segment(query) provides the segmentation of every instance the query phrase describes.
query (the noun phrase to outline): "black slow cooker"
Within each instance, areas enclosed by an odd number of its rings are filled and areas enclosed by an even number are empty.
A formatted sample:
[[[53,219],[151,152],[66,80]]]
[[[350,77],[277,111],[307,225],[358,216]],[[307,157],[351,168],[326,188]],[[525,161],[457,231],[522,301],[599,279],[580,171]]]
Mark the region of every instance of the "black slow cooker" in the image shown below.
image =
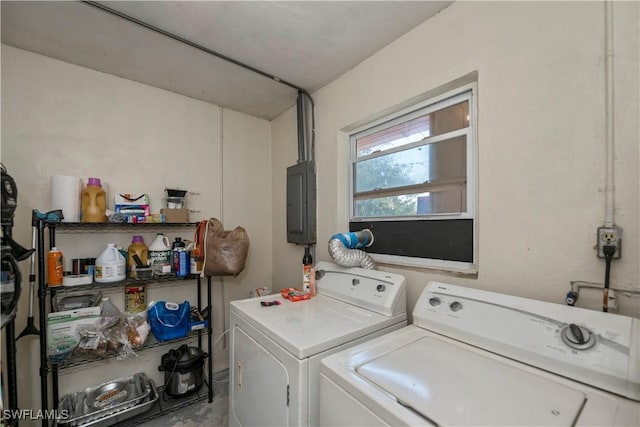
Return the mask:
[[[208,354],[197,347],[192,347],[184,344],[178,348],[170,351],[161,356],[161,364],[157,370],[165,372],[165,379],[164,392],[173,397],[180,397],[189,395],[199,390],[204,382],[204,361]]]

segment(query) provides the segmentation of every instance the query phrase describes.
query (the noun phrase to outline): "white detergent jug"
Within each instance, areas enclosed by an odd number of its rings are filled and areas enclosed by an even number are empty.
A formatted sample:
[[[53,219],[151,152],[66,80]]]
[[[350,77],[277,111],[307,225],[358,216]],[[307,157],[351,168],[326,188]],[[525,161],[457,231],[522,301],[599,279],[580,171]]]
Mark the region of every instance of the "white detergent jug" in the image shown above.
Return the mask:
[[[148,252],[154,274],[158,276],[167,275],[171,275],[172,271],[171,244],[168,237],[161,233],[157,233],[155,240],[148,246]]]
[[[96,259],[94,274],[95,274],[95,281],[99,283],[109,283],[124,280],[126,276],[126,259],[118,250],[115,245],[110,243],[102,253]]]

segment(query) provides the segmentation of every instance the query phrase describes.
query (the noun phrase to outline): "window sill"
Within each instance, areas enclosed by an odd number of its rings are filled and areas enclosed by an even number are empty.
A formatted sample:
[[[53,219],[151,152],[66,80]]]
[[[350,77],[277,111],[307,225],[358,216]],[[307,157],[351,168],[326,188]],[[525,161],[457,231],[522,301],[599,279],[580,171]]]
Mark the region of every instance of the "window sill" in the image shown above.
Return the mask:
[[[369,255],[373,258],[376,263],[389,265],[391,266],[410,267],[416,269],[425,270],[436,273],[468,278],[472,278],[476,279],[478,276],[478,268],[476,263],[469,263],[429,259],[391,255],[370,253]]]

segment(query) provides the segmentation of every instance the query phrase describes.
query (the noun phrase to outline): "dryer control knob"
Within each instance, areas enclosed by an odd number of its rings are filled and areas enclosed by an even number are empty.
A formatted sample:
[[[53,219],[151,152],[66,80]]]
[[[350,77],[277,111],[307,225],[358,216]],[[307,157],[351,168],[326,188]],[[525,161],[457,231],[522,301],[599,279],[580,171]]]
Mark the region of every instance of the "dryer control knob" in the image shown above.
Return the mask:
[[[386,286],[383,284],[378,284],[376,288],[377,291],[380,292],[384,292],[386,290]]]
[[[568,346],[573,349],[580,350],[585,350],[594,346],[596,342],[595,336],[591,330],[583,326],[572,323],[562,328],[560,333],[562,341]]]
[[[455,301],[451,303],[449,307],[450,307],[451,311],[456,312],[460,311],[463,307],[461,303],[457,301]]]
[[[431,297],[429,300],[429,304],[432,306],[437,306],[441,304],[441,302],[440,298],[436,297]]]

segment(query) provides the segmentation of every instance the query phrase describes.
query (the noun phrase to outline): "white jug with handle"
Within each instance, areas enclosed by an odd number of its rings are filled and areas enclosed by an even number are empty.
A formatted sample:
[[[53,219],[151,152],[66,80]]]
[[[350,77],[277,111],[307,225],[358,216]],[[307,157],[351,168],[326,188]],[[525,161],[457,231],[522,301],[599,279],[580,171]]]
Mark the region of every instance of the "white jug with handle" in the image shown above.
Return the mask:
[[[152,243],[148,247],[149,258],[151,259],[151,266],[154,273],[159,276],[168,275],[172,275],[171,264],[171,244],[169,238],[162,233],[157,233],[156,237]]]
[[[109,243],[106,248],[96,259],[94,274],[95,274],[95,281],[99,283],[109,283],[124,280],[126,276],[126,260],[113,243]]]

